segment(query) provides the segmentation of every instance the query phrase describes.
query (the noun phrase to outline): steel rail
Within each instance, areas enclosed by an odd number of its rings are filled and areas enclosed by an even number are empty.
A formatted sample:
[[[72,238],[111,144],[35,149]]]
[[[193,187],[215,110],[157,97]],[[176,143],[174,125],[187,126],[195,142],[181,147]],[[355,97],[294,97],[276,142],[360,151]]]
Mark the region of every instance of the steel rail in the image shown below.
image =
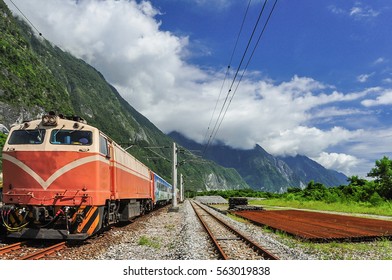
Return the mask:
[[[206,223],[205,222],[201,217],[201,216],[196,209],[193,203],[191,203],[192,206],[198,218],[202,224],[204,228],[208,234],[219,254],[224,260],[228,260],[229,258],[223,250],[219,244],[218,240],[216,239]]]
[[[21,260],[37,260],[52,254],[56,252],[61,250],[66,247],[66,242],[64,241],[59,243],[43,249],[25,256],[24,256],[18,259]]]
[[[21,248],[26,242],[16,242],[18,243],[11,244],[0,248],[0,255],[3,255],[9,252],[17,250]]]
[[[204,222],[199,214],[196,210],[194,206],[194,203],[200,207],[203,211],[207,213],[230,231],[236,235],[241,239],[251,248],[265,259],[270,260],[278,260],[279,258],[272,253],[271,252],[252,241],[241,233],[225,222],[207,211],[197,203],[193,202],[193,204],[191,201],[191,204],[195,212],[210,236],[222,257],[225,259],[229,259],[227,256],[223,251],[217,240],[213,237],[211,232],[208,228],[208,227]],[[224,255],[222,255],[221,251],[222,251]],[[225,254],[226,258],[224,256]]]

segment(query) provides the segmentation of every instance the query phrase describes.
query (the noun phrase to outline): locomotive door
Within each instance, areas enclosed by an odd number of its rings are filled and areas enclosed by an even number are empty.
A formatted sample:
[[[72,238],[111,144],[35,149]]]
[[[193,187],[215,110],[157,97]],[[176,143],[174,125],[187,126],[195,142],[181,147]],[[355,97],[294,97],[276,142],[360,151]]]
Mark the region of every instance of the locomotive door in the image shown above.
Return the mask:
[[[117,190],[116,185],[116,169],[114,165],[115,163],[115,158],[114,147],[112,143],[113,142],[108,142],[108,146],[110,161],[110,176],[111,180],[110,181],[110,185],[111,199],[117,199],[118,197],[116,190]]]
[[[116,198],[115,187],[115,178],[114,174],[115,170],[114,165],[114,157],[113,146],[109,140],[104,136],[100,134],[100,154],[105,157],[104,158],[105,166],[104,170],[101,170],[101,174],[105,179],[104,178],[105,184],[105,189],[110,192],[110,199],[114,199]]]

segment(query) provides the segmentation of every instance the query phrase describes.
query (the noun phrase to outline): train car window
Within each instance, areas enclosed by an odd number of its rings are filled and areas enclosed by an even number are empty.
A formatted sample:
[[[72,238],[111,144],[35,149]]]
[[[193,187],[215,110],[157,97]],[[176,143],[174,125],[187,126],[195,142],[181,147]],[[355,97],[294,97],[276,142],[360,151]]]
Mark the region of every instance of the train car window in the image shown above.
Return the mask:
[[[100,153],[108,157],[109,157],[109,152],[108,148],[107,139],[105,138],[101,135],[100,136]]]
[[[13,131],[9,139],[8,144],[16,145],[21,144],[42,144],[45,136],[45,130],[43,129],[36,129],[34,130],[17,130]]]
[[[92,143],[92,132],[90,131],[76,130],[70,130],[54,129],[56,130],[52,130],[50,140],[51,145],[52,144],[69,145],[91,145]]]

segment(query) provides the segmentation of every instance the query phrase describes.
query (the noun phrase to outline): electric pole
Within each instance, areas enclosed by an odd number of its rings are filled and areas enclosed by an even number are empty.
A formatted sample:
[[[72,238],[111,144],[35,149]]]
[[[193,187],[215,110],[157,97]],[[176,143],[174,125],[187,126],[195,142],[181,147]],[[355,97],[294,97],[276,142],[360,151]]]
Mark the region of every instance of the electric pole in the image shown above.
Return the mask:
[[[173,185],[172,183],[173,190],[172,194],[173,194],[171,211],[178,211],[177,202],[177,152],[178,152],[175,141],[174,143],[173,141],[173,160],[172,158],[173,166],[172,177]]]
[[[184,192],[183,187],[184,189],[183,180],[183,176],[184,175],[180,174],[180,192],[179,196],[181,204],[184,200]]]

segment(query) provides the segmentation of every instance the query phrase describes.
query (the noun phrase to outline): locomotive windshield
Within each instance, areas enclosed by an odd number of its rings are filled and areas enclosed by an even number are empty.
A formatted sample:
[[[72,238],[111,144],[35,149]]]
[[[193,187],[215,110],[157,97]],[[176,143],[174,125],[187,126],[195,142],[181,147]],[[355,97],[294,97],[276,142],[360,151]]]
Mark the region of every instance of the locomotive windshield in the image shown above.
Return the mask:
[[[54,129],[56,130],[52,130],[51,134],[50,141],[51,144],[72,145],[91,145],[92,143],[92,132],[90,131],[76,130],[70,130]]]
[[[17,130],[13,131],[9,139],[8,144],[16,145],[21,144],[42,144],[45,136],[45,130],[43,129],[38,129],[30,130],[24,129],[26,130]]]

